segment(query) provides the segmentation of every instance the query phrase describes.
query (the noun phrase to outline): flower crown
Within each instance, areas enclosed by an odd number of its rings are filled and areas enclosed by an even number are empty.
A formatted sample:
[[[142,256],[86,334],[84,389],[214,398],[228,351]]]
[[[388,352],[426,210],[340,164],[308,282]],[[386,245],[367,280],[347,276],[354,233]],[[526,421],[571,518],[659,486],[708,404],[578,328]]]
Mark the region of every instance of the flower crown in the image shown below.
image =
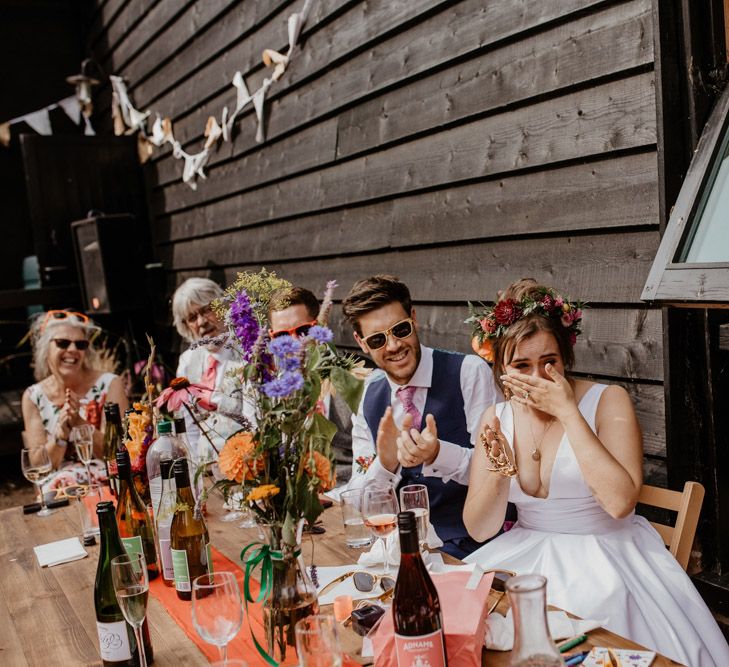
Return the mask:
[[[472,325],[473,330],[472,345],[474,351],[489,362],[493,362],[493,340],[506,334],[510,326],[519,320],[536,313],[546,317],[559,318],[563,326],[568,329],[570,342],[574,345],[577,337],[581,332],[582,302],[571,302],[560,295],[553,288],[537,287],[519,301],[512,299],[499,300],[494,306],[487,306],[482,303],[475,305],[469,302],[469,317],[465,322]]]

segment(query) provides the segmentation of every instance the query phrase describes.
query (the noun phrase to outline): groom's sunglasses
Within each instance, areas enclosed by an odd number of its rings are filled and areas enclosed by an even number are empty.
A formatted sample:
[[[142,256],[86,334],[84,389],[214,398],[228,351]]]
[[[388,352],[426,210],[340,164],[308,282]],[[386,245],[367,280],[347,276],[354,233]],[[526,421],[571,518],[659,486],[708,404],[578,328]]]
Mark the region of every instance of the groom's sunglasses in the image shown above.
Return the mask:
[[[414,322],[410,317],[395,324],[387,330],[370,334],[362,339],[372,351],[380,349],[386,345],[388,336],[391,335],[395,338],[400,339],[404,339],[412,335],[414,328]]]

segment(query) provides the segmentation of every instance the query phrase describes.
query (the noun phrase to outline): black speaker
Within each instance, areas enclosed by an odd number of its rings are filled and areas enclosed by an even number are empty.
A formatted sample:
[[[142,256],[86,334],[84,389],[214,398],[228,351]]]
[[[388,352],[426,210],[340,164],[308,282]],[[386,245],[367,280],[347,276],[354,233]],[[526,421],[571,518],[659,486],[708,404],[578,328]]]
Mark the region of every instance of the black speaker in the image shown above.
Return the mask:
[[[134,216],[125,214],[109,215],[99,214],[71,223],[71,227],[80,284],[86,312],[90,314],[108,314],[135,311],[147,304],[145,265],[145,239]]]

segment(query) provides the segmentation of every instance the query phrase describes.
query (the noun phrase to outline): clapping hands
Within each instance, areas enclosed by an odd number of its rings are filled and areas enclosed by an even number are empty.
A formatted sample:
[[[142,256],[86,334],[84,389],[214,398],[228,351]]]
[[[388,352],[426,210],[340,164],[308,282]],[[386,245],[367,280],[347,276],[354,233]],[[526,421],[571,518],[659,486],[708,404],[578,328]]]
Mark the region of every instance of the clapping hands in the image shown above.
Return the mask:
[[[421,464],[430,465],[436,459],[440,449],[440,443],[438,437],[436,422],[432,414],[426,415],[426,427],[421,431],[412,428],[412,419],[408,413],[403,420],[403,425],[397,440],[397,459],[403,467],[413,467]]]

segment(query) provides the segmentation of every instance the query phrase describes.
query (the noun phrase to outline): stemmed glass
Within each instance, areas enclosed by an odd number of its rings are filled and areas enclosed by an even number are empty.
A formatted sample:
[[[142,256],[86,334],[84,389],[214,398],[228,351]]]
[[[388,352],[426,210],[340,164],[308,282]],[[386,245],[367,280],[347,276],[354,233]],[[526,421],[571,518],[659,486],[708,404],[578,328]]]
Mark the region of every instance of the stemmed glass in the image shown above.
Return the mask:
[[[129,624],[133,627],[139,652],[140,667],[146,667],[147,663],[142,633],[142,625],[145,619],[149,586],[147,567],[143,553],[120,555],[112,559],[111,566],[112,580],[118,602],[124,617]]]
[[[333,616],[329,615],[311,615],[296,622],[295,631],[297,653],[300,663],[300,667],[342,667],[342,652],[337,630],[337,625]]]
[[[390,573],[389,558],[386,539],[396,528],[398,505],[396,493],[392,486],[380,486],[374,485],[363,489],[362,508],[365,526],[370,529],[374,537],[382,540],[384,555],[384,573]]]
[[[243,619],[243,611],[239,588],[233,572],[222,571],[199,576],[193,580],[192,591],[192,616],[194,627],[203,640],[217,646],[221,653],[223,664],[227,663],[227,646],[240,630]]]
[[[40,495],[41,509],[37,514],[40,516],[48,516],[56,511],[46,507],[42,486],[51,476],[53,468],[50,458],[45,448],[41,446],[30,450],[24,448],[21,452],[21,467],[23,474],[27,480],[35,484]]]
[[[89,424],[83,424],[72,428],[70,436],[74,444],[76,453],[79,459],[85,466],[87,477],[87,485],[92,483],[89,464],[93,457],[93,440],[94,426]]]
[[[401,511],[412,511],[415,515],[419,540],[422,550],[427,544],[427,538],[429,523],[429,499],[427,486],[420,484],[411,484],[401,488],[400,493],[400,503]]]
[[[231,522],[243,518],[244,514],[240,510],[242,501],[243,491],[236,491],[228,496],[227,502],[230,508],[227,514],[226,514],[219,519],[224,522]]]

